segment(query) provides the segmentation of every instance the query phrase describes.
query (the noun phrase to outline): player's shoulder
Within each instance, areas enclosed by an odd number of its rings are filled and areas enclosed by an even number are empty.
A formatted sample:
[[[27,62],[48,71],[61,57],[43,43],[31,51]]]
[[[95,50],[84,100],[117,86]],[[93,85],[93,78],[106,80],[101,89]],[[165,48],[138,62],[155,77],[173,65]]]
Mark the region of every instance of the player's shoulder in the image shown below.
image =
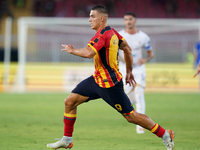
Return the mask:
[[[139,30],[138,34],[140,38],[146,41],[149,41],[150,39],[150,37],[144,32],[140,30]]]
[[[149,37],[146,33],[140,30],[139,29],[138,34],[140,34],[141,36],[148,37]]]
[[[98,34],[95,35],[96,37],[104,39],[110,38],[114,33],[115,35],[116,30],[115,29],[110,27],[111,26],[106,26],[106,27],[99,31]]]
[[[114,30],[114,29],[109,26],[106,26],[106,27],[100,30],[99,33],[100,34],[104,35],[105,34]]]
[[[113,31],[115,32],[113,33],[118,33],[118,31],[117,31],[113,28],[110,29]]]

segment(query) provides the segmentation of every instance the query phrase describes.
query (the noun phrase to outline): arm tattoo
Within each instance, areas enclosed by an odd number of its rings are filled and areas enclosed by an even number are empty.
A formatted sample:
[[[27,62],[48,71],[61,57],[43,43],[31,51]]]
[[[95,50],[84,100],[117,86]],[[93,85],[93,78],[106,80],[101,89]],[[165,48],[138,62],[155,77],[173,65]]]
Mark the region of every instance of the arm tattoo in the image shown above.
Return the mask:
[[[120,45],[120,49],[122,49],[126,47],[126,44],[122,43]]]

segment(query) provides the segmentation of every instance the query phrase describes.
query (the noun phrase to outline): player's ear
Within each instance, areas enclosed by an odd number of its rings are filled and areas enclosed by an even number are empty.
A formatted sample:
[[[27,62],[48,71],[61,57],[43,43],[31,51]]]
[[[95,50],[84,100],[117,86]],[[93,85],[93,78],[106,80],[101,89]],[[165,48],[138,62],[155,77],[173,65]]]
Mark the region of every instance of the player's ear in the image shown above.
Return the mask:
[[[137,23],[137,19],[135,17],[135,23]]]
[[[101,18],[101,22],[105,21],[104,20],[104,16],[102,14]]]
[[[107,20],[108,16],[106,15],[102,15],[101,18],[101,22],[107,22]]]

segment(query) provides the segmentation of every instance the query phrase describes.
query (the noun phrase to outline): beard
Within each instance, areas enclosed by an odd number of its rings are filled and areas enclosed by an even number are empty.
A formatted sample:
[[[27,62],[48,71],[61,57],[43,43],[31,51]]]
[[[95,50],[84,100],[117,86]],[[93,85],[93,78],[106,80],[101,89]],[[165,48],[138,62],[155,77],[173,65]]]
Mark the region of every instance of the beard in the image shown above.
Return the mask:
[[[128,29],[133,29],[133,26],[128,26]]]
[[[131,29],[135,26],[133,24],[129,23],[128,22],[127,27],[129,29]]]

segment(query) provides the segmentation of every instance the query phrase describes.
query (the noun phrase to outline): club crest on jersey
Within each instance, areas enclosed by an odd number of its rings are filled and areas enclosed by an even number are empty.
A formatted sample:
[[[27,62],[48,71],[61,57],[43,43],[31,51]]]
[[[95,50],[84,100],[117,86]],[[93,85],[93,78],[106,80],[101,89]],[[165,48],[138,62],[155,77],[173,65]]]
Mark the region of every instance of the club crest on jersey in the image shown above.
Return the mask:
[[[113,41],[113,45],[117,45],[118,42],[117,41],[119,40],[115,39]]]

